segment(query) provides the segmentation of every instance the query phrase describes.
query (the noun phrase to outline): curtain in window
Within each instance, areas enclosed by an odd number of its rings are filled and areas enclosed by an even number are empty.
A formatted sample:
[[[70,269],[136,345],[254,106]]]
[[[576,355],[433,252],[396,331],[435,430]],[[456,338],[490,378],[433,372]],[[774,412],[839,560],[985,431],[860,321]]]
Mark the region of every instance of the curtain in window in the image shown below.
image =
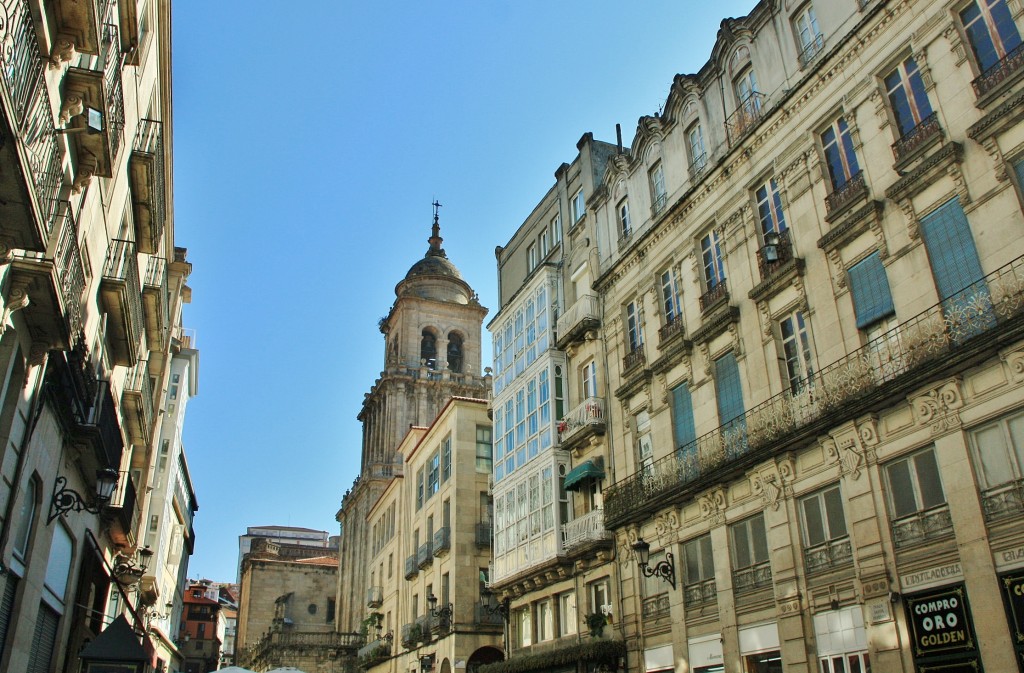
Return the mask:
[[[858,329],[862,329],[894,313],[894,306],[886,274],[877,252],[870,255],[862,261],[850,268],[848,272],[851,294],[853,299]]]

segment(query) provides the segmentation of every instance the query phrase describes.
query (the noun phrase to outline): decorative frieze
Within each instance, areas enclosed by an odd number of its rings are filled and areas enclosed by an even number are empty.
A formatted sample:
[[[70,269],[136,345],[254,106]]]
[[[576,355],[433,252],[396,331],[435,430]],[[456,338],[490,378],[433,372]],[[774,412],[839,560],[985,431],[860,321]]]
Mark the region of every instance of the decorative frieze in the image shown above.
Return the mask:
[[[910,399],[917,425],[928,425],[933,435],[937,435],[956,428],[960,427],[962,422],[959,411],[964,405],[960,379],[953,379],[942,383],[923,393]]]

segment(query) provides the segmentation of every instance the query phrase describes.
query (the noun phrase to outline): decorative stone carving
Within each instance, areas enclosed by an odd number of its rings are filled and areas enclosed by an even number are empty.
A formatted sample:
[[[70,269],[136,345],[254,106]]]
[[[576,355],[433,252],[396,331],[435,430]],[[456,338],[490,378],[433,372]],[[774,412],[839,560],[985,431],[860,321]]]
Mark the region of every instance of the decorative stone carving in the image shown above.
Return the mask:
[[[833,248],[827,251],[827,257],[832,268],[834,282],[837,287],[841,289],[845,288],[847,283],[846,271],[838,248]]]
[[[1013,352],[1004,357],[1010,372],[1010,374],[1014,381],[1020,382],[1020,381],[1024,380],[1024,350],[1018,350],[1020,351]]]
[[[93,167],[90,166],[80,165],[73,181],[71,190],[73,194],[80,194],[90,182],[94,173]]]
[[[80,115],[84,112],[84,100],[78,93],[70,92],[65,96],[61,106],[61,111],[59,115],[59,120],[62,125],[67,125],[72,117]]]
[[[923,84],[926,91],[930,91],[934,89],[934,80],[931,74],[927,56],[927,50],[924,48],[919,48],[913,54],[914,62],[917,64],[919,73]]]
[[[738,357],[743,353],[741,337],[737,322],[731,321],[727,327],[732,345],[732,349],[735,355]],[[709,369],[710,367],[710,360],[709,362]]]
[[[0,322],[0,336],[5,332],[12,314],[17,311],[23,309],[29,305],[30,301],[25,283],[11,284],[4,306],[2,314],[2,322]]]
[[[704,366],[703,371],[706,376],[710,376],[712,368],[712,360],[709,347],[709,343],[707,341],[698,342],[698,348],[704,361]]]
[[[9,237],[0,237],[0,266],[8,264],[14,260],[14,251],[16,245],[13,239]]]
[[[794,461],[791,455],[786,455],[748,475],[750,480],[751,488],[754,495],[759,496],[764,506],[777,510],[782,497],[791,497],[793,493],[792,485],[795,475]]]
[[[920,222],[917,216],[916,211],[910,198],[906,198],[899,201],[899,206],[903,213],[907,221],[907,230],[909,238],[913,241],[919,239],[920,235]]]
[[[876,86],[867,99],[872,103],[875,114],[878,120],[878,126],[879,130],[883,130],[890,124],[885,100]]]
[[[674,509],[655,516],[654,523],[654,533],[657,540],[664,546],[671,542],[672,533],[678,529],[680,524],[678,516]]]
[[[946,169],[946,173],[952,180],[962,205],[966,205],[971,203],[971,197],[968,189],[966,180],[959,162],[951,162]]]
[[[990,156],[993,163],[994,173],[998,181],[1005,181],[1009,178],[1006,168],[1006,164],[995,135],[984,138],[981,142],[982,146]]]
[[[956,378],[943,383],[912,399],[911,403],[916,421],[919,425],[930,425],[933,436],[961,426],[962,422],[959,413],[964,404],[960,383]]]
[[[772,319],[768,302],[767,301],[763,301],[757,303],[762,324],[762,332],[765,338],[763,341],[766,343],[771,340],[772,332]]]
[[[876,239],[876,246],[880,259],[884,260],[888,258],[889,254],[887,243],[882,224],[881,218],[873,217],[868,219],[868,225],[869,229]]]
[[[858,479],[865,464],[864,449],[860,442],[859,434],[853,423],[849,423],[842,426],[830,435],[830,439],[821,441],[825,452],[827,462],[838,465],[840,469],[840,475],[849,476],[854,480]]]
[[[58,69],[65,63],[69,62],[76,56],[76,48],[74,42],[66,38],[61,38],[56,40],[51,50],[49,67],[52,69]]]
[[[964,45],[959,32],[953,22],[951,21],[942,34],[950,45],[951,50],[955,57],[956,63],[958,67],[966,61],[967,55]]]
[[[712,526],[718,526],[724,524],[725,520],[725,511],[727,507],[727,501],[726,492],[723,487],[719,487],[703,495],[699,499],[699,504],[702,516],[708,520]]]

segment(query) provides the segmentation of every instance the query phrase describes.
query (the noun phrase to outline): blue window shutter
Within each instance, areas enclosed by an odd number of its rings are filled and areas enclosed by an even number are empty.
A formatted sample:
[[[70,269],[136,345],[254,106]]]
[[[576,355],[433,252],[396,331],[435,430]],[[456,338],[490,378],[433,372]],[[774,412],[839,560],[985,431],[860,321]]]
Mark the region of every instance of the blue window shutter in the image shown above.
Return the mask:
[[[1019,187],[1024,191],[1024,158],[1015,163],[1013,167],[1015,172]]]
[[[696,437],[691,395],[686,383],[679,385],[672,389],[672,414],[675,445],[677,448],[689,445],[695,441]]]
[[[954,198],[944,204],[921,220],[921,234],[926,247],[938,291],[942,300],[948,299],[981,279],[983,274],[969,224],[958,199]]]
[[[724,425],[744,413],[742,391],[738,366],[734,353],[730,352],[715,360],[715,379],[717,400],[720,424]]]
[[[878,253],[872,254],[848,270],[849,284],[854,305],[858,329],[862,329],[878,321],[895,313],[894,306],[886,274]]]

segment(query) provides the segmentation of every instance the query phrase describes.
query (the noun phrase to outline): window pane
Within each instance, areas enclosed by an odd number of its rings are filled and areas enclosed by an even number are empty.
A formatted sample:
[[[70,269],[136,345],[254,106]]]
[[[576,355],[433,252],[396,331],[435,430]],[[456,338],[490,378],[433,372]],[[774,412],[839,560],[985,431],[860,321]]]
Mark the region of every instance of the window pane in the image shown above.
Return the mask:
[[[750,545],[747,527],[750,522],[744,522],[733,526],[733,537],[734,568],[739,569],[748,567],[752,564],[750,552]]]
[[[943,504],[945,500],[935,456],[933,451],[929,450],[914,457],[915,466],[922,498],[922,508],[926,509]]]
[[[846,535],[847,531],[840,490],[837,488],[825,492],[823,497],[828,525],[830,539],[834,539],[842,537]]]
[[[753,541],[754,561],[756,563],[764,562],[768,560],[768,547],[764,522],[763,515],[759,515],[751,520],[751,536]]]
[[[825,542],[826,538],[823,519],[820,506],[819,496],[813,496],[803,500],[803,506],[806,529],[807,546],[814,546]]]
[[[973,433],[981,465],[982,488],[988,488],[1005,483],[1014,478],[1014,472],[1006,445],[1005,435],[1001,423],[988,426]]]
[[[706,535],[698,540],[701,554],[701,580],[714,579],[714,561],[711,536]]]
[[[887,470],[894,517],[899,518],[916,512],[917,508],[908,463],[905,459],[888,466]]]

